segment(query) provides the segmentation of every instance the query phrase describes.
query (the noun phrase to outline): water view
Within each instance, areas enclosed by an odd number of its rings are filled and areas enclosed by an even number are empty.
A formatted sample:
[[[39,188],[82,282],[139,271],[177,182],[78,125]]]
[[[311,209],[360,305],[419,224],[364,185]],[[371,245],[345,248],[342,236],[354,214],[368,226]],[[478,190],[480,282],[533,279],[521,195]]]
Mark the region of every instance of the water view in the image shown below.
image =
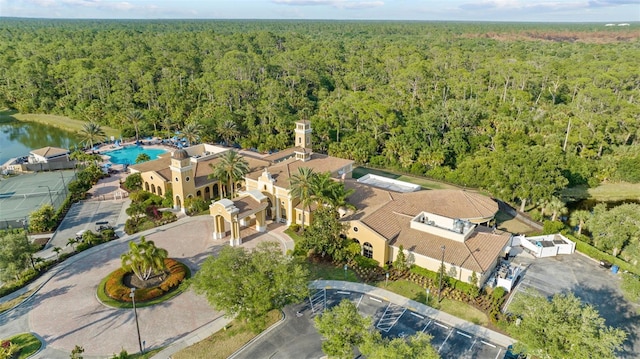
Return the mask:
[[[63,148],[72,148],[80,143],[82,139],[74,133],[68,132],[54,127],[32,122],[24,122],[18,121],[9,117],[0,117],[0,165],[12,158],[28,155],[29,151],[47,146],[51,146]]]

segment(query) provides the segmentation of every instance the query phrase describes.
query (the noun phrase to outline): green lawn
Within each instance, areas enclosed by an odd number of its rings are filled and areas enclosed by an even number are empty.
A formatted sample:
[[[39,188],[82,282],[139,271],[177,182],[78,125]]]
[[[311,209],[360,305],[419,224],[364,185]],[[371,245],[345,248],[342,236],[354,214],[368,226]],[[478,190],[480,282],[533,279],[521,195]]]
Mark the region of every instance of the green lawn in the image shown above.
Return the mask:
[[[226,330],[222,330],[215,333],[209,337],[195,344],[180,351],[171,357],[175,359],[222,359],[228,357],[257,335],[248,326],[244,321],[234,320],[227,326]],[[268,328],[282,318],[282,313],[276,309],[268,313],[267,318],[266,327]]]
[[[39,350],[42,344],[39,339],[30,333],[22,333],[9,338],[9,341],[16,345],[19,351],[19,354],[12,358],[17,359],[23,359],[27,358],[31,356]]]
[[[356,274],[349,268],[347,268],[346,274],[343,266],[336,266],[332,264],[328,263],[313,263],[307,262],[310,275],[310,280],[335,280],[355,282],[360,282],[360,281]]]
[[[488,317],[482,312],[474,307],[462,302],[457,301],[444,298],[438,305],[437,300],[437,293],[431,293],[429,300],[429,304],[434,308],[468,321],[478,325],[487,325],[489,322]],[[389,282],[387,287],[384,281],[378,282],[376,286],[390,291],[410,299],[423,303],[426,301],[426,291],[420,286],[412,282],[404,280]]]
[[[11,300],[1,303],[0,304],[0,313],[1,313],[8,310],[13,308],[29,297],[29,296],[35,292],[35,290],[31,290]]]
[[[523,222],[514,218],[510,215],[504,212],[500,211],[495,216],[498,229],[506,231],[512,233],[528,233],[533,232],[536,230]]]
[[[565,198],[576,200],[591,198],[597,201],[620,201],[629,199],[640,200],[640,183],[635,184],[631,183],[619,182],[621,183],[606,183],[594,188],[589,188],[584,185],[563,189],[561,195]]]
[[[381,170],[362,167],[356,167],[352,173],[353,178],[359,178],[367,174],[373,174],[389,178],[411,183],[419,185],[426,189],[459,189],[459,187],[446,183],[428,179],[423,177],[412,176],[403,174],[399,174],[387,171]]]
[[[66,116],[51,115],[43,114],[22,114],[15,111],[5,109],[5,110],[0,111],[0,119],[11,118],[18,120],[18,121],[33,122],[44,124],[72,132],[80,132],[87,122],[73,119]],[[120,131],[106,126],[101,126],[107,136],[120,137]]]

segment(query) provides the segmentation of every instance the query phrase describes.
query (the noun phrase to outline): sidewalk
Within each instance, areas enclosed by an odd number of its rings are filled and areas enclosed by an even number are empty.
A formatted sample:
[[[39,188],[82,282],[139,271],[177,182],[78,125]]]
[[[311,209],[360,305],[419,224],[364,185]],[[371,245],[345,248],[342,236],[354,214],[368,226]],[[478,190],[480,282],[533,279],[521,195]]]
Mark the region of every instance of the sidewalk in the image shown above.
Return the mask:
[[[512,338],[475,324],[466,321],[418,302],[406,298],[386,290],[361,283],[327,280],[316,280],[311,283],[310,287],[318,289],[336,289],[363,293],[367,293],[373,296],[381,298],[397,305],[403,306],[411,310],[425,315],[438,321],[445,323],[479,337],[485,338],[496,344],[507,347],[515,342]]]

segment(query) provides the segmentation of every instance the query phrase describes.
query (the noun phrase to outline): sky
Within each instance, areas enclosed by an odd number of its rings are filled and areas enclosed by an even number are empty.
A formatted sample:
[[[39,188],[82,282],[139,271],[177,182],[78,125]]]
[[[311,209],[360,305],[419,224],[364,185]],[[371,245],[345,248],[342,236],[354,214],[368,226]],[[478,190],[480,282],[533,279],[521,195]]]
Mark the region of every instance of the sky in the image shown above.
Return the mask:
[[[544,22],[631,22],[640,21],[640,0],[0,0],[0,16],[8,17],[63,18],[138,19],[295,19],[378,20],[476,21]]]

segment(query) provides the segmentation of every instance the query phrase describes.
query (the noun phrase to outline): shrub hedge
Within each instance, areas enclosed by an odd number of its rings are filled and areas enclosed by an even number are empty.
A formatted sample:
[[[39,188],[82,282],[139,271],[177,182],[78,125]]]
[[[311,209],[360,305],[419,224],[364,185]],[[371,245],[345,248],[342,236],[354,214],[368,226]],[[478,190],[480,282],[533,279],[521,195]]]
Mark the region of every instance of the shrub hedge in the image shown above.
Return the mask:
[[[621,271],[628,271],[640,275],[640,269],[621,259],[613,256],[607,253],[601,251],[595,247],[581,240],[580,238],[565,231],[561,233],[568,238],[576,243],[576,250],[594,259],[599,260],[605,260],[619,267]]]
[[[136,302],[146,302],[162,296],[178,287],[182,281],[186,278],[189,272],[187,266],[173,259],[167,258],[165,264],[168,274],[159,286],[150,288],[141,288],[136,290]],[[127,273],[121,267],[108,275],[106,280],[104,289],[107,296],[117,301],[124,302],[131,302],[130,293],[130,288],[124,285],[123,281],[124,277]]]

